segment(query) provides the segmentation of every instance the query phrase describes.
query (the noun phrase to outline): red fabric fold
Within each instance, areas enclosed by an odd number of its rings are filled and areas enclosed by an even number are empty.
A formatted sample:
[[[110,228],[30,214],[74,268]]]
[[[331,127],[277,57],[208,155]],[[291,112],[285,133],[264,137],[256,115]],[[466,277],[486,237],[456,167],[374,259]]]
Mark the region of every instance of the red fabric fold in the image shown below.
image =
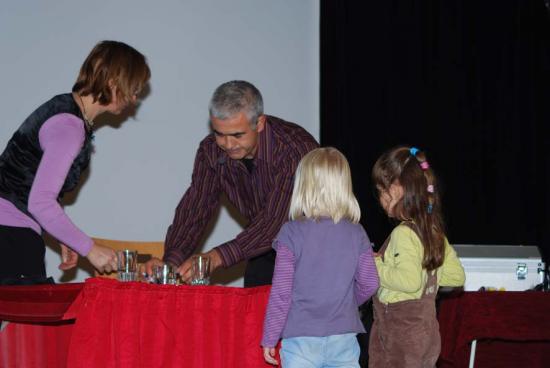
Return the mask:
[[[82,293],[69,351],[68,367],[244,367],[270,367],[264,360],[260,344],[263,320],[269,292],[269,286],[248,289],[216,286],[167,286],[138,283],[121,283],[114,280],[96,278],[87,280]]]
[[[45,322],[60,321],[64,314],[83,287],[84,283],[74,283],[75,284],[43,285],[21,286],[0,286],[0,320],[30,322]]]
[[[470,345],[473,340],[478,340],[476,355],[475,366],[486,367],[545,367],[550,358],[550,293],[538,292],[467,292],[440,300],[438,321],[439,319],[442,342],[442,349],[438,367],[467,367],[470,354]]]

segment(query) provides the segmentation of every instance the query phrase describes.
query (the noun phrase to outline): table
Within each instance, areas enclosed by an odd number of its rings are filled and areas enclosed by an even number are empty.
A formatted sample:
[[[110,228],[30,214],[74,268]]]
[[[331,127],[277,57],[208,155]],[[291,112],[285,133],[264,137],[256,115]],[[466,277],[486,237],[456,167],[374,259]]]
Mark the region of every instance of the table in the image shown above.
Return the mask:
[[[464,292],[440,300],[438,317],[442,341],[442,350],[438,364],[440,368],[455,367],[468,367],[470,352],[470,344],[477,339],[474,367],[547,367],[550,360],[550,293],[538,292]]]
[[[87,280],[86,285],[64,317],[77,317],[70,344],[67,367],[91,367],[240,367],[272,367],[264,361],[260,343],[263,326],[263,320],[269,294],[270,287],[241,288],[216,286],[188,286],[154,285],[136,282],[121,283],[115,280],[97,278]]]
[[[0,367],[51,368],[65,367],[70,339],[72,334],[73,320],[62,320],[65,313],[82,289],[85,284],[79,283],[77,284],[44,285],[9,287],[0,287],[0,321],[4,320],[0,334]]]
[[[270,367],[264,361],[260,345],[264,314],[269,294],[269,286],[248,289],[216,286],[186,286],[154,285],[134,282],[125,283],[103,278],[91,278],[84,284],[42,285],[34,286],[0,287],[0,319],[19,322],[9,324],[0,335],[0,366],[5,367],[180,367]]]
[[[166,367],[177,366],[194,367],[270,367],[263,362],[259,345],[264,314],[270,286],[248,289],[214,286],[169,286],[138,283],[121,283],[111,279],[93,278],[82,284],[70,284],[6,287],[0,287],[0,319],[12,321],[0,334],[0,367],[123,367],[127,366]],[[438,367],[467,367],[471,341],[478,339],[475,367],[543,367],[550,359],[550,293],[536,292],[466,292],[440,300],[438,316],[442,339],[442,351]]]

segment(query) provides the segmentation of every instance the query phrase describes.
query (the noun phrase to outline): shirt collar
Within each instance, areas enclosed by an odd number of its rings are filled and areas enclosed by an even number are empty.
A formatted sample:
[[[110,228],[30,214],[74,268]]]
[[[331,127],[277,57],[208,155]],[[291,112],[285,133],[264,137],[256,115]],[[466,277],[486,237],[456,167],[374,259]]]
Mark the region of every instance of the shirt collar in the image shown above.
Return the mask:
[[[272,130],[270,121],[269,116],[266,115],[265,123],[264,128],[259,134],[258,141],[257,154],[255,159],[261,160],[267,162],[271,162],[273,154],[272,153],[273,148],[272,147],[273,144],[272,139]]]

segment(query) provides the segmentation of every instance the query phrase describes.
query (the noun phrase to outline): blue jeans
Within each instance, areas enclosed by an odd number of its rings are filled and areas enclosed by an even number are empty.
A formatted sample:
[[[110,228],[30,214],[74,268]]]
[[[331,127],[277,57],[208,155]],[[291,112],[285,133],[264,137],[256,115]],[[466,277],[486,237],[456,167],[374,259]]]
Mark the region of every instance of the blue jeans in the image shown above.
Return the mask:
[[[359,368],[359,362],[360,348],[354,332],[349,334],[335,335],[324,337],[296,337],[283,339],[280,354],[283,368],[329,368],[334,367]]]

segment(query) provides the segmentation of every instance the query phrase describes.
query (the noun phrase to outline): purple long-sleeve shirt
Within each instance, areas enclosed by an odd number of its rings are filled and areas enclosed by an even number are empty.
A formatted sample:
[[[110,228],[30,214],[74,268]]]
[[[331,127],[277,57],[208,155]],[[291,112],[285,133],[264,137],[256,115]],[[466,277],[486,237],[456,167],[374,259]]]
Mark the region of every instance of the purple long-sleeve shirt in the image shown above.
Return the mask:
[[[316,222],[311,220],[293,221],[284,225],[274,243],[274,247],[277,251],[272,287],[264,323],[264,332],[261,344],[265,347],[275,347],[280,337],[309,336],[321,336],[364,331],[358,316],[357,307],[362,304],[376,292],[379,282],[368,237],[360,225],[355,225],[343,220],[335,225],[331,219],[322,219]],[[292,322],[287,323],[290,313]]]
[[[39,234],[44,230],[83,256],[87,255],[94,242],[72,222],[66,214],[57,199],[73,162],[81,150],[85,137],[85,130],[83,121],[75,115],[63,113],[52,116],[41,126],[39,133],[39,140],[43,153],[40,163],[33,182],[29,196],[28,209],[33,218],[26,215],[18,209],[10,202],[0,197],[0,224],[8,226],[30,228]]]

